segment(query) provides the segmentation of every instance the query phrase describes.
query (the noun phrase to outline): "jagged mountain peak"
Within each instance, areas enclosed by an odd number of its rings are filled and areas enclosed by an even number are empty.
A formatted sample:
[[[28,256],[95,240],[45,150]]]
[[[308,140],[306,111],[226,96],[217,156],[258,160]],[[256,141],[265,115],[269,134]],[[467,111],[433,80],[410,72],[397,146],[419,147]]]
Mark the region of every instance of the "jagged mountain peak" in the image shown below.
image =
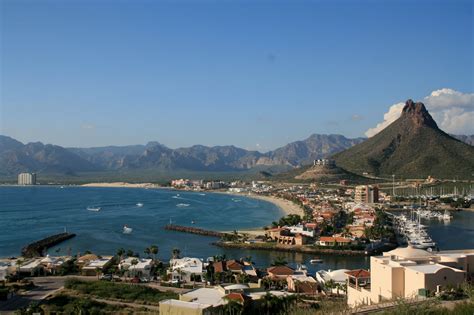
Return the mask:
[[[446,178],[454,176],[465,178],[474,172],[474,148],[452,137],[439,129],[436,123],[425,107],[423,103],[407,100],[400,117],[380,132],[366,141],[334,155],[337,165],[347,170],[357,174],[367,173],[384,177],[394,174],[410,178],[424,178],[431,176]]]
[[[409,119],[414,125],[419,127],[425,125],[434,128],[438,128],[437,124],[429,113],[425,106],[422,102],[415,102],[409,98],[406,102],[401,115],[402,119]]]

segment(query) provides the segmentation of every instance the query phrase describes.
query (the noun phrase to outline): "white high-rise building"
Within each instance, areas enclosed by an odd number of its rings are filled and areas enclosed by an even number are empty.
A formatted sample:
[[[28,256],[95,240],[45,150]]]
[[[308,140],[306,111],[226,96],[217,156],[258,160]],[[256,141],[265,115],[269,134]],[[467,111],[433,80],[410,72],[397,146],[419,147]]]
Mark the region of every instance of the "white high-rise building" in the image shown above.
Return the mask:
[[[34,173],[20,173],[18,176],[18,185],[35,185],[36,183],[36,174]]]

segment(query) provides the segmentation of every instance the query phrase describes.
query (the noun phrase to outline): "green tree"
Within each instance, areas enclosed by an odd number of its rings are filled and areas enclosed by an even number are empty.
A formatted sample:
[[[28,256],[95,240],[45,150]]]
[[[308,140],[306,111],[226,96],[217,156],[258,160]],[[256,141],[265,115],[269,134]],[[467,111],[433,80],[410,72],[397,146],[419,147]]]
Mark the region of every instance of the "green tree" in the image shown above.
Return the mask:
[[[172,253],[172,257],[173,259],[177,259],[181,257],[180,256],[181,252],[179,248],[173,248]]]
[[[150,248],[150,252],[153,256],[153,260],[154,262],[156,261],[156,257],[159,251],[159,249],[157,245],[151,245]]]

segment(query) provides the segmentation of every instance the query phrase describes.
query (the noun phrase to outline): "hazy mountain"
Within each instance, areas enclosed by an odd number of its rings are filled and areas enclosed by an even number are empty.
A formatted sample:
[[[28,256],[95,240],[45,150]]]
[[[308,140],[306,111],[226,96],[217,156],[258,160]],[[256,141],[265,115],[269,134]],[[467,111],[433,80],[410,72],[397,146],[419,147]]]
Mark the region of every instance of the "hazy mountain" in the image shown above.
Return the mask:
[[[25,145],[11,138],[4,136],[0,136],[0,174],[5,175],[13,175],[23,171],[73,174],[77,172],[95,171],[100,169],[95,165],[64,148],[59,146],[49,144],[45,145],[40,142],[30,143]]]
[[[171,149],[157,142],[150,142],[146,145],[112,146],[89,148],[67,148],[39,143],[32,143],[25,145],[11,138],[4,136],[0,136],[0,174],[8,174],[13,175],[21,171],[36,171],[69,173],[74,172],[104,170],[138,170],[153,169],[167,171],[181,170],[200,171],[238,171],[252,169],[280,172],[294,167],[311,163],[313,159],[325,157],[361,142],[363,138],[353,139],[348,139],[340,135],[313,135],[305,140],[294,142],[270,152],[265,153],[247,150],[233,146],[218,146],[210,147],[197,145],[185,148]]]
[[[362,142],[366,139],[362,138],[349,139],[341,135],[336,135],[332,134],[328,135],[313,134],[307,139],[290,143],[282,147],[268,153],[268,157],[275,163],[284,164],[288,164],[294,166],[311,164],[313,160],[331,156],[336,153],[344,150]]]
[[[437,125],[422,103],[415,103],[409,99],[402,111],[401,117],[377,134],[360,144],[334,155],[337,165],[349,171],[359,174],[366,172],[381,176],[388,176],[392,174],[410,178],[423,178],[429,175],[437,177],[451,178],[455,177],[470,178],[474,172],[474,148],[456,139],[439,129]]]

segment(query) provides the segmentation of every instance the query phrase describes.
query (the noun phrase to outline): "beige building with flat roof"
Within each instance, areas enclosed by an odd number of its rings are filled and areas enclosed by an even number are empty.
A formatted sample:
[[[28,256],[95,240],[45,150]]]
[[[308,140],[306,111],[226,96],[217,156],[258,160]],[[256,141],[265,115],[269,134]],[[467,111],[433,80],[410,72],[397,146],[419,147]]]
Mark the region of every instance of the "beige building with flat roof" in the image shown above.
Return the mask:
[[[347,301],[349,306],[368,305],[393,300],[399,298],[411,299],[426,296],[426,292],[436,292],[448,286],[456,286],[468,279],[472,279],[474,275],[474,250],[467,250],[447,251],[434,253],[410,247],[396,249],[385,253],[381,256],[372,256],[370,263],[370,272],[350,271],[346,272],[348,278]]]

